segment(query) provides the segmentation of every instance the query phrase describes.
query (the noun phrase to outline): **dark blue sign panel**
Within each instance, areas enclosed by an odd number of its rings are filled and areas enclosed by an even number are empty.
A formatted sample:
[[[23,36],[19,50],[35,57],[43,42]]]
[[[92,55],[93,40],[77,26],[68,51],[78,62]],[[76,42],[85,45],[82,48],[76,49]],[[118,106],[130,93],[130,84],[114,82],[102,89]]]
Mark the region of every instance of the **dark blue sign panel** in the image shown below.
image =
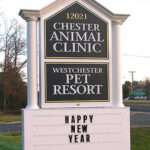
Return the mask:
[[[108,58],[108,24],[89,10],[80,4],[76,3],[74,3],[56,14],[50,17],[45,20],[45,58],[54,58],[59,57],[64,58],[89,57]]]
[[[109,97],[108,82],[109,84],[108,77],[108,64],[70,64],[66,63],[62,64],[47,63],[46,65],[45,63],[45,72],[46,78],[45,76],[46,98],[46,102],[65,102],[88,101],[108,101]]]

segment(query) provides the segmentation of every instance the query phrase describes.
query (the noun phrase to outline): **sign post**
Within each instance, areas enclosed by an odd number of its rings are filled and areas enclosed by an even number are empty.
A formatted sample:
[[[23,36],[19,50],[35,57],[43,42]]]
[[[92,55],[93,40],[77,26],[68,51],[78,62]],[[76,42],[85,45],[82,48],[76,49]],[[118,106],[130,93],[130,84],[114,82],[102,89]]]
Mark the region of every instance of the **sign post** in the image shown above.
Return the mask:
[[[38,16],[37,14],[32,16],[27,14],[28,15],[23,16],[23,17],[27,22],[27,46],[28,50],[27,57],[27,74],[28,78],[27,89],[28,96],[27,101],[28,99],[26,108],[33,109],[37,109],[40,107],[38,107],[37,90],[37,75],[36,77],[37,71],[37,61],[36,63],[37,55],[37,44],[36,37],[37,27],[36,29],[37,24]]]
[[[121,74],[121,33],[120,28],[122,23],[127,19],[128,15],[120,14],[115,14],[110,11],[95,1],[89,0],[58,0],[40,10],[21,10],[20,15],[27,21],[28,61],[28,102],[27,106],[23,111],[24,128],[23,133],[24,150],[47,150],[52,149],[56,150],[85,149],[93,149],[98,150],[99,148],[107,150],[113,149],[120,150],[130,150],[130,127],[129,108],[124,107],[122,99]],[[38,79],[40,82],[39,101],[37,98],[37,83]],[[39,54],[37,49],[40,50]]]

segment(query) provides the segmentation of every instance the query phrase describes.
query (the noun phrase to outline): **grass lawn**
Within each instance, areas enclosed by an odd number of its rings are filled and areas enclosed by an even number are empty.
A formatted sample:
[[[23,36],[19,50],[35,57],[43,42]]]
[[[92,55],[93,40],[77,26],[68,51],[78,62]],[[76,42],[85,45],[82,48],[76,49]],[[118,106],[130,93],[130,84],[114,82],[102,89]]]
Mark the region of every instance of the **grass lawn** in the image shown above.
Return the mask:
[[[126,106],[135,105],[149,106],[150,106],[150,100],[127,100],[129,101],[125,101],[124,103]]]
[[[150,128],[135,128],[131,130],[131,136],[132,150],[150,150]]]
[[[22,150],[21,145],[21,138],[20,134],[13,133],[11,134],[0,134],[0,150]]]
[[[131,136],[132,150],[150,150],[150,128],[133,128],[135,129],[131,129]],[[0,137],[0,150],[22,150],[21,147],[21,138],[20,134],[13,133],[11,134],[1,134]]]
[[[0,113],[0,124],[5,123],[16,122],[21,121],[21,115],[16,115],[6,114]]]

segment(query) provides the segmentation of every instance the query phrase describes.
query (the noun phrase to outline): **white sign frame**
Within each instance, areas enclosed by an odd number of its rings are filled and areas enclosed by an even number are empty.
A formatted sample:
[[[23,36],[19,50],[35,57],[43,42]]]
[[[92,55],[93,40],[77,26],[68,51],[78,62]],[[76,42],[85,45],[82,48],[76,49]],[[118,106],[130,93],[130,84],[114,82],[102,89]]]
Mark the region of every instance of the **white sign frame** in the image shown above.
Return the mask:
[[[81,4],[97,16],[103,20],[108,24],[108,32],[109,30],[108,37],[108,57],[107,59],[95,58],[84,59],[80,58],[74,59],[76,58],[70,59],[71,58],[65,59],[47,59],[46,60],[44,51],[45,51],[44,31],[45,23],[44,25],[45,20],[59,11],[64,9],[75,2],[68,2],[68,0],[66,4],[65,2],[63,5],[57,7],[52,10],[49,11],[43,15],[41,15],[40,26],[40,42],[41,40],[40,47],[40,87],[41,85],[40,92],[41,90],[40,97],[40,104],[42,108],[60,108],[87,107],[100,107],[111,106],[112,104],[112,69],[111,71],[112,65],[112,53],[111,55],[112,49],[112,38],[111,40],[112,34],[112,27],[111,20],[105,15],[99,11],[97,11],[94,7],[82,2],[82,1],[76,3],[80,3]],[[74,102],[68,103],[70,102],[62,103],[46,103],[45,100],[45,82],[44,67],[45,63],[65,63],[63,62],[68,63],[91,63],[108,63],[109,65],[109,84],[109,102]]]

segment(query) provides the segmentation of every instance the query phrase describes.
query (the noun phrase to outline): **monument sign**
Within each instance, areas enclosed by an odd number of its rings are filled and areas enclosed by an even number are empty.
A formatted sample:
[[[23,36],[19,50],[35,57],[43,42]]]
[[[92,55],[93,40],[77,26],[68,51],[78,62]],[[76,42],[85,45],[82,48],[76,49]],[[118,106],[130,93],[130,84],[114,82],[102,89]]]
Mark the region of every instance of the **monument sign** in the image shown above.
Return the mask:
[[[40,10],[21,10],[20,14],[27,22],[28,63],[28,102],[27,106],[23,111],[23,150],[76,150],[74,149],[82,150],[84,149],[89,150],[93,149],[97,150],[101,149],[106,150],[114,149],[115,150],[130,150],[130,137],[129,108],[123,106],[122,97],[121,72],[121,55],[120,34],[121,24],[127,19],[128,15],[122,14],[114,14],[100,4],[93,0],[57,0]]]

